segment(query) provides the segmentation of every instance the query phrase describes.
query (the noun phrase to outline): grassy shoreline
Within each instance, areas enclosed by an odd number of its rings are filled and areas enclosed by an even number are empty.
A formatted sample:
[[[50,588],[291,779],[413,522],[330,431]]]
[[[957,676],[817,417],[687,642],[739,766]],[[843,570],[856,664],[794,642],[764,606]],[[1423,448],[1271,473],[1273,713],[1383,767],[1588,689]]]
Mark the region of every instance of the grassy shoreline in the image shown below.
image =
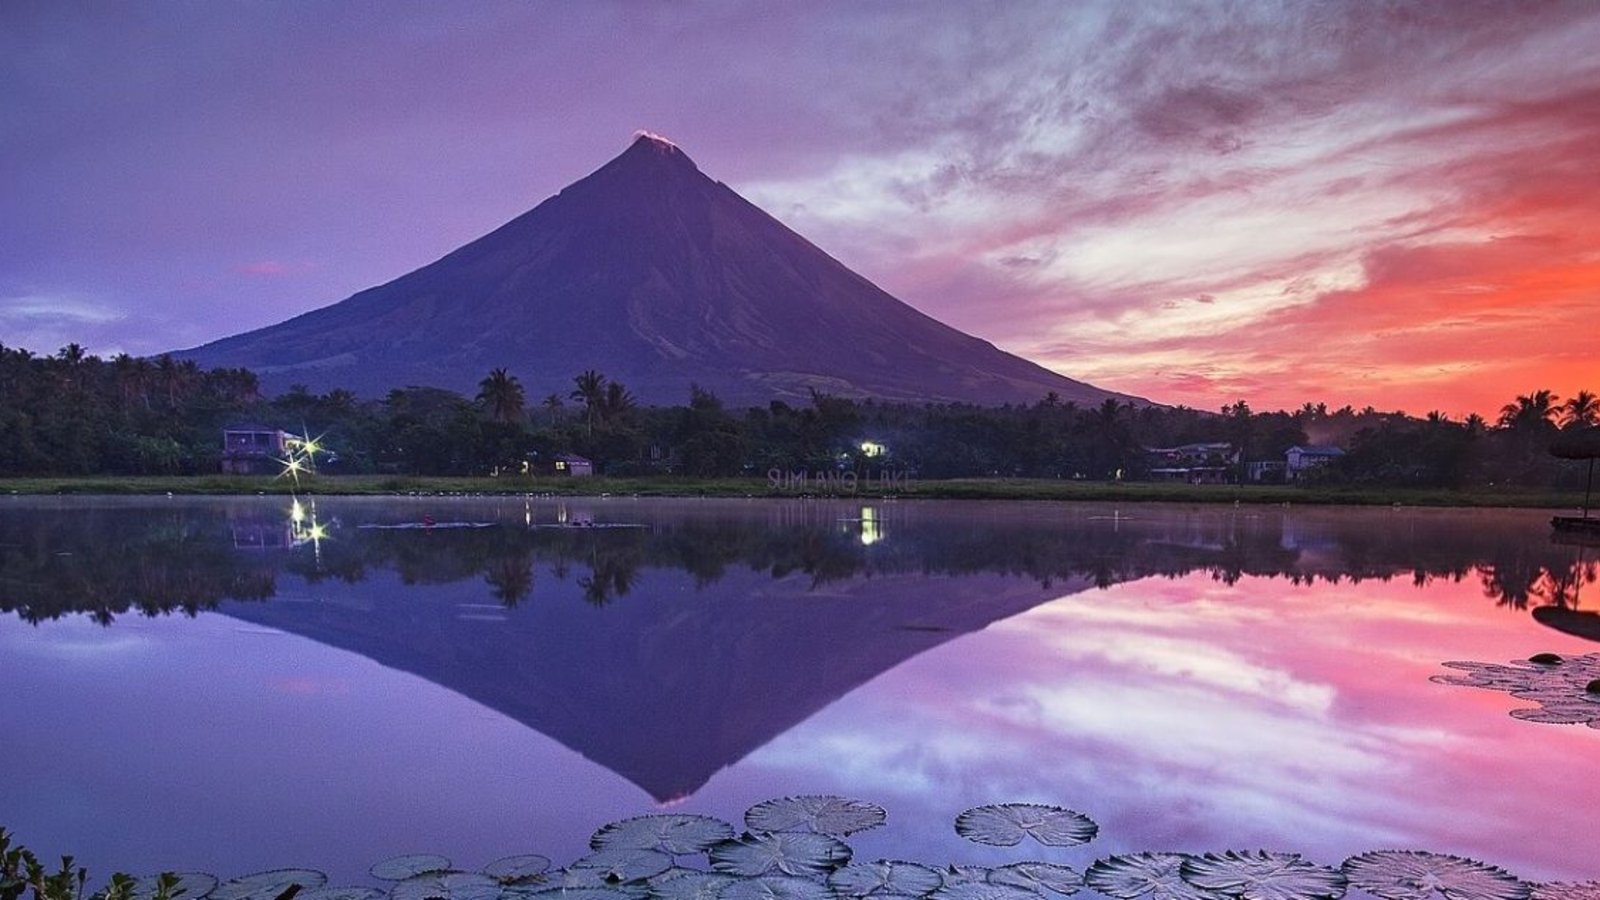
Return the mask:
[[[864,482],[857,491],[774,489],[766,478],[695,479],[664,477],[632,478],[467,478],[395,476],[323,476],[304,479],[298,486],[283,478],[219,476],[10,478],[0,479],[0,495],[214,495],[299,494],[369,496],[425,494],[436,495],[523,495],[697,497],[895,497],[905,499],[947,499],[1345,505],[1393,505],[1443,507],[1577,508],[1582,501],[1582,493],[1507,488],[1463,490],[1332,486],[1198,485],[1133,482],[1115,483],[1034,479],[978,478],[908,482],[887,493]]]

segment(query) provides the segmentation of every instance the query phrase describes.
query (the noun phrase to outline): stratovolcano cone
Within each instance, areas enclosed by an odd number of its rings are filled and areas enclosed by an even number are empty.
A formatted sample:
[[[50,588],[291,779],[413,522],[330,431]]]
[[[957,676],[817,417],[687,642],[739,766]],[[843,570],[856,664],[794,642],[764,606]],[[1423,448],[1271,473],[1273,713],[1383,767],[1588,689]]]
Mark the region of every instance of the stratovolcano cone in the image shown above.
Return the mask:
[[[912,402],[1031,403],[1053,391],[1061,400],[1092,404],[1117,395],[1062,376],[930,318],[886,293],[723,185],[705,176],[679,146],[643,133],[619,157],[509,223],[413,273],[294,319],[173,354],[209,367],[246,367],[256,372],[269,393],[298,383],[319,392],[341,387],[372,397],[408,385],[435,386],[472,394],[489,370],[503,367],[520,379],[530,397],[570,391],[574,375],[590,368],[627,385],[645,404],[683,404],[695,383],[735,406],[808,399],[811,392]]]

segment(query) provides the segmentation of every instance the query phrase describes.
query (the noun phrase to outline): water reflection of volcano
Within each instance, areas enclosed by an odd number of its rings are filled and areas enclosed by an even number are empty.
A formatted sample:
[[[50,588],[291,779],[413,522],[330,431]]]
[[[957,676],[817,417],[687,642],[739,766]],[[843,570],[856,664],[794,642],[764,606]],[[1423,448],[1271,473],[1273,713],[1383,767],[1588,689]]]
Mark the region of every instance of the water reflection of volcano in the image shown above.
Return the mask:
[[[814,589],[809,577],[739,569],[701,587],[683,570],[649,568],[637,571],[627,599],[601,610],[581,601],[579,579],[561,583],[547,565],[534,569],[537,599],[511,609],[478,603],[482,590],[459,584],[397,590],[391,576],[376,576],[365,584],[324,586],[318,603],[230,604],[228,615],[314,639],[427,679],[517,720],[625,777],[662,802],[691,794],[715,774],[863,683],[928,649],[1087,584],[1061,585],[1047,591],[1025,580],[992,575],[963,576],[943,582],[935,593],[917,576],[858,577]]]
[[[566,514],[602,524],[627,521],[638,528],[529,528],[562,515],[553,501],[319,501],[326,537],[309,545],[295,541],[286,500],[12,500],[0,522],[0,608],[32,621],[85,612],[107,623],[125,612],[205,611],[226,600],[277,601],[228,604],[228,615],[290,631],[418,675],[522,722],[617,772],[663,801],[695,791],[708,778],[841,696],[920,653],[1058,596],[1140,579],[1203,572],[1229,584],[1248,575],[1311,581],[1474,579],[1498,605],[1529,610],[1552,627],[1591,622],[1576,600],[1600,570],[1544,538],[1540,512],[1424,511],[962,503],[861,504],[807,501],[594,502]],[[423,509],[498,526],[480,529],[362,529],[362,524],[415,520]]]

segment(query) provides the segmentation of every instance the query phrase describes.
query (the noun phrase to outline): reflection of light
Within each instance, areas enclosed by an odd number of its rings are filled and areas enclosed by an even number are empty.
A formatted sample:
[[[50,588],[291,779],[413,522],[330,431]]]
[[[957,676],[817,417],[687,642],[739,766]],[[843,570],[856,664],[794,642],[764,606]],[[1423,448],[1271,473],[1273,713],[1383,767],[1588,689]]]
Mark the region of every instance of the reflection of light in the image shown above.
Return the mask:
[[[863,456],[871,458],[882,456],[886,453],[887,449],[884,444],[869,441],[865,441],[861,443],[859,448]]]
[[[861,529],[860,540],[863,545],[869,546],[883,539],[884,535],[875,507],[866,506],[861,509],[860,517],[861,521]]]
[[[566,524],[569,520],[569,512],[564,503],[557,506],[557,522],[561,524]]]
[[[297,499],[293,500],[290,512],[291,522],[299,525],[305,518],[305,510]]]

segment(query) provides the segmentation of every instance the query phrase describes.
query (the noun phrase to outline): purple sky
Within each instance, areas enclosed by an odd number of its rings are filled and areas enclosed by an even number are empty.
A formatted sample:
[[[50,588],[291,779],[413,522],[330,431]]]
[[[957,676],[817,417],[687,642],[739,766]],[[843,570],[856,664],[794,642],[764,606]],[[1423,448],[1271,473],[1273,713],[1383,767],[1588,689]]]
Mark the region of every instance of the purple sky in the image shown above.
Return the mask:
[[[670,136],[702,167],[904,301],[1007,349],[1103,387],[1209,408],[1244,396],[1261,408],[1306,401],[1489,413],[1517,392],[1600,388],[1594,349],[1600,285],[1600,4],[1433,2],[654,3],[63,3],[8,0],[0,15],[0,343],[48,353],[73,340],[102,355],[174,350],[285,319],[403,274],[494,228],[617,155],[641,127]]]

